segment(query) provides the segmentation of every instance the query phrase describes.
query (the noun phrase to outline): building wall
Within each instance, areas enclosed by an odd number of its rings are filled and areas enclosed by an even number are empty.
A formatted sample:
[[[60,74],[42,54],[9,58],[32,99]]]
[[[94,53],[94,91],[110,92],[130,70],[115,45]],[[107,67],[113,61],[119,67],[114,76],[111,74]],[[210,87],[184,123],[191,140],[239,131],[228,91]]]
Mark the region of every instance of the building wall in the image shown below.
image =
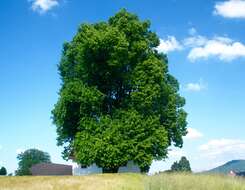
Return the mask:
[[[92,166],[85,168],[81,168],[79,165],[75,164],[74,163],[73,170],[73,175],[78,176],[93,174],[97,174],[102,173],[102,168],[100,168],[94,164]],[[139,167],[132,162],[134,161],[129,161],[127,165],[128,166],[120,167],[118,172],[121,173],[139,173],[140,171]]]
[[[55,164],[51,163],[39,163],[41,164],[37,164],[33,166],[32,166],[30,170],[32,175],[35,176],[49,176],[68,175],[72,175],[72,166],[70,165]]]

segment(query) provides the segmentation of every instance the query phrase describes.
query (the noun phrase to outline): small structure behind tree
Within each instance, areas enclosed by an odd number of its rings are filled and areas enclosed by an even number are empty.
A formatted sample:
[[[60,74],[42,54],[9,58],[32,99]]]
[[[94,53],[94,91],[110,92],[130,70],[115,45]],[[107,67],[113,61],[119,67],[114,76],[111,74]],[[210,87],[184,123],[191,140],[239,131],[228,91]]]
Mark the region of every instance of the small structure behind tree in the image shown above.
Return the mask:
[[[30,169],[30,171],[33,176],[53,176],[68,175],[72,175],[72,166],[70,165],[57,164],[51,163],[40,163],[33,165]]]
[[[73,175],[76,176],[80,176],[92,174],[96,174],[103,173],[103,171],[101,167],[99,167],[95,164],[92,165],[88,167],[81,167],[81,165],[77,164],[76,163],[73,167]],[[118,172],[119,173],[140,173],[140,169],[139,166],[132,161],[129,161],[127,164],[127,165],[119,167]]]

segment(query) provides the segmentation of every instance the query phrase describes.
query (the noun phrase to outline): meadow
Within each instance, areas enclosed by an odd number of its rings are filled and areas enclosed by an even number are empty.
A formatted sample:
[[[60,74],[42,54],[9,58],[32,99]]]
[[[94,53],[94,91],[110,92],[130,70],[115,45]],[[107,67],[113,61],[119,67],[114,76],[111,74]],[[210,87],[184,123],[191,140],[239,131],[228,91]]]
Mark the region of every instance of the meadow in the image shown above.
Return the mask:
[[[226,176],[204,175],[178,174],[164,174],[152,176],[149,176],[137,174],[108,174],[104,175],[94,175],[79,177],[68,176],[60,177],[0,177],[0,190],[245,190],[245,180],[241,178],[235,178]]]

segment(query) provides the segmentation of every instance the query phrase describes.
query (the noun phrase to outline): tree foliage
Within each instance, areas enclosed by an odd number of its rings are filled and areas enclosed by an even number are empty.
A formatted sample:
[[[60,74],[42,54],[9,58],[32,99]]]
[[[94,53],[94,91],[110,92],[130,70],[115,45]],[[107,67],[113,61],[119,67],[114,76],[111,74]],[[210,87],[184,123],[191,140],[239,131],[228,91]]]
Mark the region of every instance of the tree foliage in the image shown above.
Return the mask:
[[[7,175],[7,171],[5,167],[1,167],[0,170],[0,176],[4,176]]]
[[[182,136],[186,135],[186,112],[182,109],[186,101],[178,94],[179,86],[178,81],[168,72],[168,62],[166,56],[157,52],[156,48],[159,44],[159,39],[155,33],[150,31],[150,21],[140,21],[136,15],[130,13],[123,9],[114,16],[110,18],[108,22],[101,22],[93,24],[82,24],[71,42],[64,44],[59,70],[62,81],[62,87],[59,93],[59,99],[52,113],[54,123],[57,127],[58,136],[57,141],[59,146],[64,146],[63,156],[67,159],[72,157],[76,161],[85,167],[94,163],[103,168],[103,172],[117,172],[118,168],[127,164],[130,159],[138,164],[142,171],[147,171],[153,160],[159,160],[167,157],[167,148],[172,144],[181,148],[183,143]]]
[[[18,168],[15,172],[17,176],[30,175],[31,175],[30,168],[34,165],[40,163],[51,163],[50,156],[48,153],[35,149],[29,149],[22,153],[18,154],[17,159],[19,160],[18,164]]]
[[[188,161],[186,157],[181,157],[180,161],[178,163],[177,161],[173,163],[173,165],[171,167],[171,171],[176,172],[191,172],[190,162]]]

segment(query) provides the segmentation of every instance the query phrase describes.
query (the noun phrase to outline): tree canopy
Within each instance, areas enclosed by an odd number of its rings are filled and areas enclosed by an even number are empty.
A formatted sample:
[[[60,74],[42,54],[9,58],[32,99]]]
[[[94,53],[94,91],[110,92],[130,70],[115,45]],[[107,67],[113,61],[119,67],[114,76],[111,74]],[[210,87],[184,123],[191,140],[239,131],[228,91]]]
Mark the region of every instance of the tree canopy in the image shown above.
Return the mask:
[[[18,169],[15,171],[16,175],[20,176],[27,175],[31,175],[30,168],[34,165],[40,163],[51,163],[50,156],[47,152],[44,152],[40,150],[34,149],[31,149],[27,150],[22,153],[18,154],[17,159],[19,160],[18,165]]]
[[[191,172],[190,162],[188,161],[186,157],[182,156],[184,157],[181,157],[180,161],[178,163],[177,161],[173,163],[173,165],[171,167],[171,171],[176,172]]]
[[[140,21],[137,16],[123,9],[106,22],[100,22],[92,24],[82,24],[71,42],[64,43],[62,57],[59,66],[59,72],[63,83],[59,93],[59,99],[52,112],[54,123],[57,127],[57,144],[64,147],[63,157],[67,159],[71,158],[85,167],[94,163],[103,168],[103,172],[117,172],[118,168],[127,164],[130,159],[138,164],[142,172],[147,171],[154,159],[159,160],[166,158],[169,146],[173,145],[181,148],[183,143],[182,136],[186,135],[186,113],[183,109],[186,100],[179,95],[179,85],[177,80],[169,73],[167,56],[156,51],[159,44],[159,39],[155,33],[150,31],[150,21]]]
[[[4,176],[7,175],[7,171],[5,167],[1,167],[0,170],[0,176]]]

